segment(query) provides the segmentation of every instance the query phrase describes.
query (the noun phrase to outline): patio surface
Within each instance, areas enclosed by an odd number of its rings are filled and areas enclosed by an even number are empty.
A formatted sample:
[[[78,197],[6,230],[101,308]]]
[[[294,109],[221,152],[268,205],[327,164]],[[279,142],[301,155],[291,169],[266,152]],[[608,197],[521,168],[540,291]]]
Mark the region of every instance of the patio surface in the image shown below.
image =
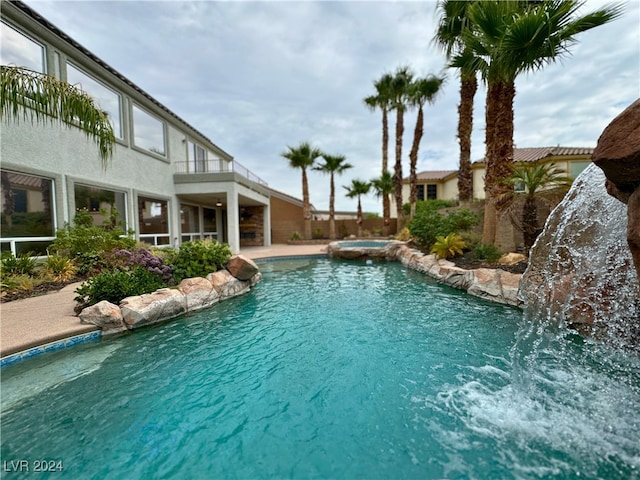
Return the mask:
[[[81,324],[79,319],[74,312],[74,306],[75,290],[81,283],[74,283],[66,286],[58,292],[0,304],[0,358],[35,347],[47,344],[55,341],[98,330],[95,326]],[[266,247],[252,247],[241,249],[240,254],[252,259],[288,256],[312,255],[327,253],[327,244],[303,245],[283,245],[279,244]]]

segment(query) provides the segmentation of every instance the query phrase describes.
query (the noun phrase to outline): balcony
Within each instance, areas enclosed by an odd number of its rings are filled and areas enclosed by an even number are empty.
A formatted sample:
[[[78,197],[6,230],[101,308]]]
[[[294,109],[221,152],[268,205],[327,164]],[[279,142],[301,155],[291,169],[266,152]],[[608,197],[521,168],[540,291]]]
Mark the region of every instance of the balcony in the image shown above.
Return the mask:
[[[187,162],[174,162],[176,174],[199,175],[206,174],[229,173],[235,173],[245,178],[250,181],[266,187],[268,183],[236,161],[228,162],[217,159],[211,160],[199,160],[195,162],[191,161]]]

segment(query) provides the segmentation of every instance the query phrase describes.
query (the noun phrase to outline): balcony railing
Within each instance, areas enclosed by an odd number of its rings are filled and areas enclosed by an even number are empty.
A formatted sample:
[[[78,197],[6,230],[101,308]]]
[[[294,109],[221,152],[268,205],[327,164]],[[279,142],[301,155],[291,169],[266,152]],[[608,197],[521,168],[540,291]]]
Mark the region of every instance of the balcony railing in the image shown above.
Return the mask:
[[[184,162],[174,162],[176,173],[181,174],[223,173],[231,172],[235,172],[251,181],[255,182],[261,185],[267,186],[269,184],[237,161],[229,162],[214,159],[212,160],[204,160]]]

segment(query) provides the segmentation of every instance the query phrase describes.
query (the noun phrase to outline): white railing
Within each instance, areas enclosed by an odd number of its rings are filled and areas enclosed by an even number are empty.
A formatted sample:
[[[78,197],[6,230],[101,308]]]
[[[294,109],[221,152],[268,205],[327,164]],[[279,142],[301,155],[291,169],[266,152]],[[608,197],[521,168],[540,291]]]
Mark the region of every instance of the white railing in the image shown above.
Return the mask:
[[[174,162],[176,174],[191,174],[214,173],[220,173],[235,172],[251,181],[255,182],[265,186],[269,184],[237,161],[228,162],[216,159],[212,160],[204,160],[184,162]]]

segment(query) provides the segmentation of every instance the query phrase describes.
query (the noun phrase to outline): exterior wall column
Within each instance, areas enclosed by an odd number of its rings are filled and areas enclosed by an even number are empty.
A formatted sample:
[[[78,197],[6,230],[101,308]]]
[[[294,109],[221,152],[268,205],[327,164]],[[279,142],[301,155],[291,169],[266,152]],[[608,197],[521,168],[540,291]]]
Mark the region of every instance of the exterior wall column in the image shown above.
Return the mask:
[[[270,215],[271,217],[270,209],[270,205],[264,205],[263,210],[264,208],[264,220],[263,224],[264,228],[264,235],[263,233],[264,243],[263,241],[264,246],[271,246],[271,228]]]
[[[239,225],[240,221],[239,216],[239,207],[238,194],[235,188],[227,193],[227,241],[233,254],[240,252],[240,236]]]

